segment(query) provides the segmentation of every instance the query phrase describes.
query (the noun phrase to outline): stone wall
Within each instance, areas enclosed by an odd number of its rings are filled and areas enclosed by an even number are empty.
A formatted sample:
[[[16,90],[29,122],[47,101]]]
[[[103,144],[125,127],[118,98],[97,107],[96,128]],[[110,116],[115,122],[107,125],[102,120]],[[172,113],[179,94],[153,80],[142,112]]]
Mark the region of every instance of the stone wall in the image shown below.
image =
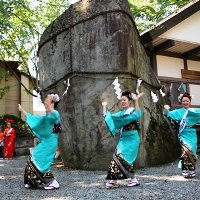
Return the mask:
[[[16,150],[16,156],[29,155],[30,153],[30,147],[31,149],[34,145],[33,142],[33,138],[21,136],[17,137],[16,140],[15,144]]]

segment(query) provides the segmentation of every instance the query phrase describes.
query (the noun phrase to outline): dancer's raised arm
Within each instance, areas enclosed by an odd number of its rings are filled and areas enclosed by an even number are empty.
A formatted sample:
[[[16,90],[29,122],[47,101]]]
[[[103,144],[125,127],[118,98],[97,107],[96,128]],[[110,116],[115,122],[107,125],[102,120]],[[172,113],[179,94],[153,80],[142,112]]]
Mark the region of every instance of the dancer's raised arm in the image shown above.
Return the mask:
[[[18,104],[18,109],[22,114],[26,115],[27,112],[24,110],[20,104]]]
[[[136,110],[140,108],[139,103],[139,99],[145,94],[143,93],[144,92],[140,93],[136,96],[135,103],[135,108]]]

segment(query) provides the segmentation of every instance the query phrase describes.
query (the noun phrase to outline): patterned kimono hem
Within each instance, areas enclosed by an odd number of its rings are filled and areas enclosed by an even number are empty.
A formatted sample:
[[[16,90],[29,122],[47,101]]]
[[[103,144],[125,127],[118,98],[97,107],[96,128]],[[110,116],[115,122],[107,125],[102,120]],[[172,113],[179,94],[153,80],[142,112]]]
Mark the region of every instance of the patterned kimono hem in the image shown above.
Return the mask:
[[[113,160],[112,158],[110,165],[106,179],[107,180],[120,180],[124,179],[133,178],[135,174],[133,167],[133,165],[128,164],[120,155],[115,153],[113,156]]]
[[[182,154],[180,159],[181,161],[182,166],[181,164],[182,171],[183,170],[189,170],[194,171],[196,167],[196,164],[197,158],[190,148],[189,148],[187,144],[186,144],[181,141],[180,144],[181,142]]]
[[[54,177],[52,173],[50,172],[43,173],[39,171],[31,159],[31,156],[29,156],[25,167],[24,182],[24,184],[28,184],[29,185],[33,188],[42,188],[51,184],[54,179]]]

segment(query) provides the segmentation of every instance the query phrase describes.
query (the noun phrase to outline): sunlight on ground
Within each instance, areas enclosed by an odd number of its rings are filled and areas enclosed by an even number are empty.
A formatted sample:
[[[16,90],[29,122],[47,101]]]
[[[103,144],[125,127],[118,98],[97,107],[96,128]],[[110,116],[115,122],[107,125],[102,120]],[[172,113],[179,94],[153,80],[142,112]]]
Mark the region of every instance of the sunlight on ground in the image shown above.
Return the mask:
[[[52,166],[54,167],[52,168],[63,168],[67,169],[67,166],[66,168],[62,162],[54,162]]]
[[[192,179],[187,179],[180,175],[168,176],[164,176],[150,175],[141,175],[137,177],[152,179],[156,180],[171,181],[182,181],[184,182],[190,180]]]
[[[98,182],[92,183],[88,184],[90,183],[86,183],[82,181],[83,182],[77,182],[75,183],[77,186],[85,188],[85,187],[90,188],[94,187],[98,187],[102,185],[102,183],[96,183]]]
[[[16,175],[18,176],[0,176],[0,180],[2,180],[15,179],[21,177],[21,175]]]

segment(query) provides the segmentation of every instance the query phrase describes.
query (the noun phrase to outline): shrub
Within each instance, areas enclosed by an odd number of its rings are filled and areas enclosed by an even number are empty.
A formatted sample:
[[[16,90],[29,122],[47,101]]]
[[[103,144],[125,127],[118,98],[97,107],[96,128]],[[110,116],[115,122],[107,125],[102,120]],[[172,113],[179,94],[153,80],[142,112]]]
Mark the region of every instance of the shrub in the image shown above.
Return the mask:
[[[4,114],[6,115],[0,116],[0,125],[3,129],[3,131],[6,127],[6,121],[7,119],[11,119],[15,121],[12,123],[12,127],[15,129],[17,137],[19,136],[24,137],[33,137],[33,135],[30,128],[29,127],[26,122],[22,120],[23,119],[17,117],[13,115],[8,114]]]

